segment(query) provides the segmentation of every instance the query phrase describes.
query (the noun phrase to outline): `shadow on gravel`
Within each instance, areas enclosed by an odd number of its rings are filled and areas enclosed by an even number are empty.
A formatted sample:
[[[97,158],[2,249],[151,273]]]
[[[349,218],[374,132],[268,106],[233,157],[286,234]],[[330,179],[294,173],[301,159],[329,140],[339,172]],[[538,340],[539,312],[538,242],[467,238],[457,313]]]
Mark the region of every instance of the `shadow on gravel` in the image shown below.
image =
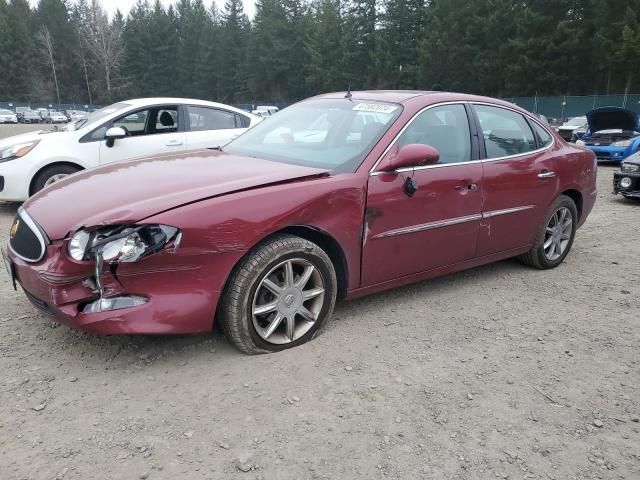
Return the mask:
[[[150,363],[160,359],[179,365],[216,353],[215,361],[220,362],[244,356],[229,343],[217,327],[212,334],[174,335],[101,336],[79,332],[58,324],[51,319],[41,314],[36,314],[42,323],[33,318],[24,318],[25,322],[34,322],[32,332],[44,346],[45,350],[50,349],[69,357],[66,361],[73,361],[74,357],[95,365],[111,365],[126,368],[135,364]],[[398,288],[350,301],[339,302],[336,307],[334,320],[325,327],[327,331],[351,327],[350,322],[357,322],[362,316],[377,314],[381,309],[390,307],[400,309],[417,297],[429,300],[430,296],[446,292],[451,294],[477,283],[515,273],[537,272],[526,267],[513,260],[507,260],[451,275]],[[25,309],[32,308],[25,299]]]
[[[17,213],[18,208],[20,207],[21,203],[17,202],[8,202],[0,201],[0,214],[5,214],[13,216]]]

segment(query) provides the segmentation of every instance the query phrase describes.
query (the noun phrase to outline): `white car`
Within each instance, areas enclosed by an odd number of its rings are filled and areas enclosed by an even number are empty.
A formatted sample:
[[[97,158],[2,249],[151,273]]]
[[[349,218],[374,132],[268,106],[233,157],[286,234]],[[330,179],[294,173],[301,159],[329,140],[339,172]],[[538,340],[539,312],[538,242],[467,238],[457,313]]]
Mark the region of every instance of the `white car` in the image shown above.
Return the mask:
[[[105,107],[71,123],[59,131],[45,130],[15,136],[0,140],[0,200],[13,201],[23,201],[36,192],[69,175],[78,171],[117,161],[127,160],[143,156],[184,151],[194,149],[219,148],[263,119],[236,108],[218,103],[197,100],[169,98],[147,98],[124,101]]]
[[[561,126],[556,128],[556,130],[564,140],[568,141],[574,140],[575,134],[579,132],[584,133],[588,127],[588,124],[586,116],[582,116],[580,117],[575,117],[570,119]]]
[[[252,111],[253,114],[256,115],[263,117],[268,117],[273,115],[279,111],[279,108],[276,106],[257,106],[255,110]]]
[[[17,116],[13,111],[5,109],[0,109],[0,123],[10,123],[17,124],[18,120]]]
[[[63,113],[55,111],[51,111],[48,118],[50,123],[66,123],[68,120],[66,116]]]

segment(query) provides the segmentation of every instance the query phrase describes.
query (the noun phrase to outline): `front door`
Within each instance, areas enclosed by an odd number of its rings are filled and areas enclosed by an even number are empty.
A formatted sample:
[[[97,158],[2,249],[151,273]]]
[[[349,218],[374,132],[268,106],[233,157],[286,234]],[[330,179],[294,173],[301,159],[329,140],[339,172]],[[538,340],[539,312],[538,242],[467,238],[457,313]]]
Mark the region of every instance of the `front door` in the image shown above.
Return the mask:
[[[471,130],[465,106],[460,103],[432,107],[419,114],[405,130],[387,155],[408,144],[422,143],[436,148],[440,154],[440,162],[435,165],[391,173],[373,172],[369,178],[362,263],[362,286],[368,286],[468,260],[475,256],[479,227],[482,216],[482,193],[483,173],[482,164],[479,160],[478,144]],[[416,182],[418,189],[411,197],[404,186],[410,177]]]
[[[112,122],[111,126],[124,128],[128,133],[127,137],[115,141],[112,147],[107,146],[106,140],[100,141],[100,164],[103,164],[151,155],[174,152],[182,152],[186,150],[186,137],[177,106],[156,106],[147,108],[134,112],[130,112]]]

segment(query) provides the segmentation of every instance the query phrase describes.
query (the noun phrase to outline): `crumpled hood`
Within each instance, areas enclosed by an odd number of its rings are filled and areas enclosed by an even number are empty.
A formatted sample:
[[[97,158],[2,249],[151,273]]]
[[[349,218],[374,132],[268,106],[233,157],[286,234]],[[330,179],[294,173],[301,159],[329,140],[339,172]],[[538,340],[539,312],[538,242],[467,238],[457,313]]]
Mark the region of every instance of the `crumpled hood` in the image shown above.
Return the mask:
[[[115,163],[75,174],[41,191],[25,203],[24,207],[52,240],[60,239],[79,228],[111,224],[134,223],[155,214],[204,199],[234,192],[307,177],[328,174],[328,170],[286,164],[259,159],[226,154],[218,151],[202,150],[178,154],[171,154]]]
[[[640,131],[640,116],[636,113],[630,110],[618,107],[603,107],[590,111],[587,115],[587,119],[589,126],[589,131],[593,133],[605,130],[610,130],[619,129],[625,131]]]

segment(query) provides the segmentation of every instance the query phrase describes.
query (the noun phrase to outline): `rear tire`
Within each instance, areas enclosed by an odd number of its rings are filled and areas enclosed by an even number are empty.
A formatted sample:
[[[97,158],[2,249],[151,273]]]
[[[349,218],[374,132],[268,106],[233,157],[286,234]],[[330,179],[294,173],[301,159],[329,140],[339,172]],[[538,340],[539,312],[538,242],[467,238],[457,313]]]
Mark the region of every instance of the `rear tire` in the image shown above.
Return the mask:
[[[553,269],[562,263],[570,251],[574,240],[577,227],[578,214],[575,202],[569,197],[561,194],[551,205],[530,251],[519,257],[522,262],[538,269]]]
[[[314,338],[333,312],[336,300],[337,284],[335,269],[328,255],[316,243],[291,235],[278,235],[254,248],[234,269],[227,283],[220,302],[218,320],[226,336],[238,349],[247,354],[255,354],[279,351],[297,346]]]
[[[80,170],[79,168],[68,165],[54,165],[44,169],[38,173],[34,180],[30,193],[31,196],[48,186]]]

